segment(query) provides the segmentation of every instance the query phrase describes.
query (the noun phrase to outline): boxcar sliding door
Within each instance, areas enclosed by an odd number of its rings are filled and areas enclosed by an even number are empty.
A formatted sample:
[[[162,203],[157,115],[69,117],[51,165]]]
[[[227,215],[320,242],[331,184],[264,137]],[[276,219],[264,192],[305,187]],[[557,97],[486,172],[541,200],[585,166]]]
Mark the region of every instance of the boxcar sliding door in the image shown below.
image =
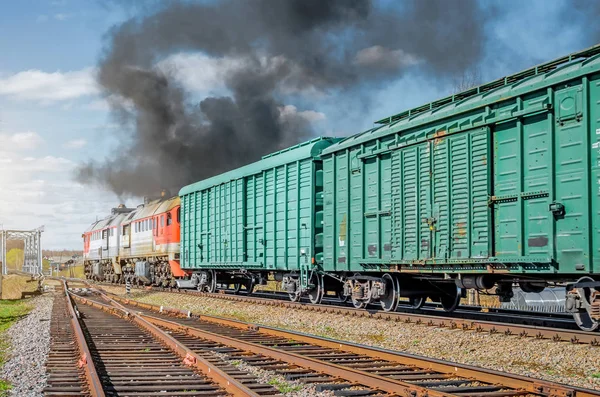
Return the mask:
[[[394,151],[392,155],[392,183],[391,187],[393,248],[392,253],[393,259],[409,261],[431,259],[432,248],[431,205],[431,162],[429,142]]]

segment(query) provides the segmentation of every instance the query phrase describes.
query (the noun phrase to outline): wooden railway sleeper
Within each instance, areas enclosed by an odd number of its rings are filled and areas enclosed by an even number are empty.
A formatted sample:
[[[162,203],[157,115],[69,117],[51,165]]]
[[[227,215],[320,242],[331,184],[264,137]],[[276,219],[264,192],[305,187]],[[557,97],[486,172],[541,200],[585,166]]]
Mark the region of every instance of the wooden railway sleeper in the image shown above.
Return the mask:
[[[373,357],[398,363],[412,363],[416,365],[425,365],[432,370],[447,373],[446,378],[453,376],[461,378],[465,381],[483,382],[492,387],[501,386],[502,391],[493,393],[488,395],[518,395],[529,394],[545,396],[577,397],[582,396],[600,396],[600,393],[555,384],[551,382],[538,381],[520,376],[483,369],[421,357],[415,357],[410,355],[357,345],[350,343],[310,336],[295,332],[276,329],[271,327],[262,326],[258,328],[258,332],[275,337],[280,337],[283,341],[293,339],[298,343],[316,344],[317,346],[362,354],[368,354]],[[235,320],[231,320],[208,316],[201,316],[202,321],[231,328],[236,328],[240,331],[249,331],[249,324]],[[151,305],[143,304],[145,309],[157,311]],[[410,380],[412,385],[418,385],[417,379]],[[217,331],[220,335],[226,333],[221,328]],[[177,328],[181,330],[181,323],[175,323]],[[429,396],[433,395],[437,390],[430,390]],[[187,318],[186,322],[194,321]],[[445,391],[450,392],[450,387]],[[263,343],[260,347],[266,347]],[[478,396],[484,393],[477,393]],[[422,380],[427,380],[424,376]]]
[[[130,319],[135,324],[148,332],[183,359],[185,364],[195,368],[201,373],[216,383],[233,396],[240,396],[259,397],[259,395],[232,377],[192,351],[185,346],[178,342],[171,336],[135,313],[131,313],[123,307],[118,308],[102,304],[76,295],[72,295],[77,301],[100,309],[111,314]]]

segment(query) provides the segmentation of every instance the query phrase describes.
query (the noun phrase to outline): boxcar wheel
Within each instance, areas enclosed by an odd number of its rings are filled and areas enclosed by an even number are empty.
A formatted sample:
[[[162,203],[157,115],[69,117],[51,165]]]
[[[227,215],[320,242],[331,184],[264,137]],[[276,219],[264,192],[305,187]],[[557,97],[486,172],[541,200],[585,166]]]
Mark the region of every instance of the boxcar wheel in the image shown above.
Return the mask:
[[[385,282],[385,286],[386,294],[380,298],[380,302],[383,310],[387,312],[396,310],[399,302],[398,298],[400,293],[399,288],[399,284],[398,279],[387,273],[382,276],[382,280]]]
[[[449,289],[447,293],[440,296],[440,302],[443,308],[447,312],[451,312],[455,310],[459,305],[461,297],[461,290],[460,286],[455,288]]]
[[[323,277],[314,271],[309,282],[315,286],[308,294],[309,299],[312,304],[317,304],[321,303],[321,301],[324,295],[324,284]]]
[[[215,293],[217,290],[217,284],[216,271],[214,270],[209,270],[210,278],[206,287],[207,288],[207,292],[211,293]]]
[[[255,285],[254,278],[249,279],[244,285],[246,289],[246,293],[247,295],[251,295],[254,291]]]

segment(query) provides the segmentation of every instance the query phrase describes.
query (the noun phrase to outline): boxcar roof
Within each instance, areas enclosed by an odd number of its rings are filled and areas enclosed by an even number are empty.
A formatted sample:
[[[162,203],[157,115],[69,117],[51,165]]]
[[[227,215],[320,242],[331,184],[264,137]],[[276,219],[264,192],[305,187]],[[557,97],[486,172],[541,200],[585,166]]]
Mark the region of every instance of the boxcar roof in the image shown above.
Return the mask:
[[[547,87],[600,70],[600,44],[592,47],[500,79],[395,115],[376,121],[377,126],[361,133],[349,137],[325,149],[322,154],[328,154],[389,135],[394,134],[452,116],[479,108]],[[484,121],[472,127],[485,125]]]
[[[198,191],[204,190],[213,186],[217,185],[244,177],[260,173],[265,170],[270,169],[297,161],[315,157],[319,155],[323,149],[338,141],[338,138],[319,137],[311,140],[271,154],[262,157],[262,159],[256,162],[195,183],[182,188],[179,193],[180,196]]]

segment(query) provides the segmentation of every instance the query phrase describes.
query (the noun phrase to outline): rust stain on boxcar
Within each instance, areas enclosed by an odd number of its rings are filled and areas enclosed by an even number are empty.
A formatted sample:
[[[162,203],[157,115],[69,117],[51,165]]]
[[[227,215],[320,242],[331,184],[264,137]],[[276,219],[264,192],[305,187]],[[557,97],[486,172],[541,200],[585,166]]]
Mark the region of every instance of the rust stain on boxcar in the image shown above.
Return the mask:
[[[460,222],[456,223],[456,224],[458,236],[465,236],[467,232],[466,230],[466,226],[467,226],[466,222]]]
[[[346,214],[344,214],[339,226],[339,245],[341,246],[345,245],[346,238],[347,232],[346,228],[347,226]]]
[[[340,263],[346,263],[346,257],[338,257],[338,258],[337,262]]]
[[[383,249],[384,247],[384,251],[391,251],[392,249],[392,244],[390,243],[385,243]]]
[[[445,135],[447,135],[447,131],[445,130],[444,130],[434,133],[433,137],[434,139],[434,145],[436,145],[437,146],[442,140]]]

